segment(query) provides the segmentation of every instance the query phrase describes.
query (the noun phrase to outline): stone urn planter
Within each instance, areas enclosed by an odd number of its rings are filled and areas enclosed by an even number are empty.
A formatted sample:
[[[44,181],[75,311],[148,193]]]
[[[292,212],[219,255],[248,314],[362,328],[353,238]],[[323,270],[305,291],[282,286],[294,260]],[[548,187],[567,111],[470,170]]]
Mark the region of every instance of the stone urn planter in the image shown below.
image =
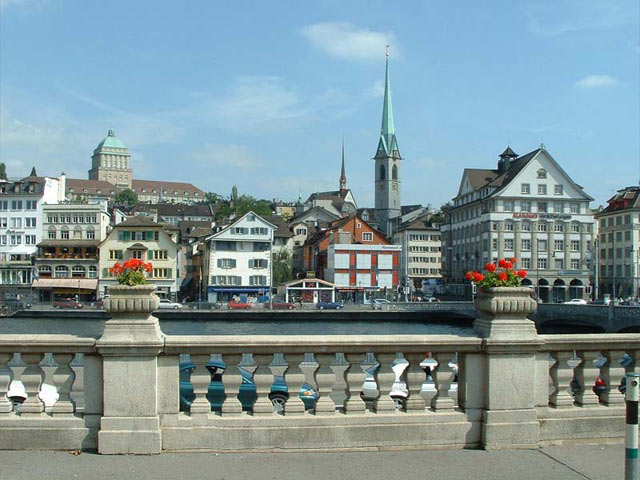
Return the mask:
[[[479,316],[474,323],[474,328],[481,337],[497,339],[510,339],[514,340],[534,337],[537,335],[534,322],[526,317],[537,309],[537,303],[532,299],[533,287],[494,287],[479,290],[474,303]]]
[[[135,286],[117,285],[109,288],[109,296],[104,302],[104,308],[112,316],[105,323],[103,335],[97,342],[98,348],[127,344],[131,346],[149,347],[154,350],[161,347],[163,335],[159,327],[158,319],[151,313],[158,308],[159,299],[155,294],[155,284],[145,284]]]

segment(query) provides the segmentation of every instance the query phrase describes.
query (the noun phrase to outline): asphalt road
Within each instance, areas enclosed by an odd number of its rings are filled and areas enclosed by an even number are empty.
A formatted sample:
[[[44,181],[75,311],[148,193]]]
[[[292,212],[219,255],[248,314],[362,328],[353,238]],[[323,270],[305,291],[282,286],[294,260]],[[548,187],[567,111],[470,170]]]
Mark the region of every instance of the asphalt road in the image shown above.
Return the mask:
[[[480,450],[370,451],[321,453],[317,452],[214,453],[167,453],[156,456],[105,456],[84,452],[78,455],[66,452],[0,451],[0,479],[87,479],[204,479],[208,480],[263,479],[292,480],[325,479],[409,480],[413,479],[534,480],[591,479],[595,480],[620,479],[624,477],[624,444],[616,443],[554,446],[535,450],[484,451]]]

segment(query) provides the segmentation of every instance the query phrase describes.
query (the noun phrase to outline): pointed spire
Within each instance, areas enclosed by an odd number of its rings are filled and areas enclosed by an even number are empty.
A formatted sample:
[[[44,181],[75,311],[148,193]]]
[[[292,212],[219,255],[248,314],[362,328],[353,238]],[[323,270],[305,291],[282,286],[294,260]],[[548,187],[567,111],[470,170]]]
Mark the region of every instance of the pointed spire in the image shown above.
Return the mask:
[[[340,190],[341,193],[347,189],[347,182],[345,170],[345,163],[344,136],[343,135],[342,142],[342,158],[341,175],[339,180]]]
[[[33,165],[31,172],[29,176],[33,177],[37,177],[36,167],[34,166]]]
[[[383,106],[383,110],[381,130],[381,135],[378,147],[378,152],[382,153],[387,156],[391,156],[393,151],[397,151],[398,149],[395,133],[391,95],[391,90],[389,70],[389,47],[387,44],[386,49],[386,61],[385,82]]]

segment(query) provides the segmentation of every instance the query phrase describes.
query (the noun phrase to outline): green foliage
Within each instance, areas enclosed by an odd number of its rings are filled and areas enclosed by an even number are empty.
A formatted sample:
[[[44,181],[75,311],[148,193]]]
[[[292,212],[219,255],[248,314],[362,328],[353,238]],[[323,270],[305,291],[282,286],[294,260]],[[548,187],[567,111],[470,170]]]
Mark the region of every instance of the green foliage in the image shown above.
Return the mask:
[[[268,217],[272,215],[270,203],[269,201],[263,199],[259,200],[249,195],[240,195],[236,201],[223,201],[216,215],[216,219],[218,219],[231,216],[231,214],[235,214],[237,216],[241,216],[251,211],[263,217]]]
[[[292,260],[288,250],[284,249],[280,249],[278,250],[274,250],[273,257],[273,280],[274,286],[276,286],[289,281],[292,279]]]
[[[119,204],[123,204],[134,205],[138,203],[138,195],[133,190],[129,189],[124,189],[117,194],[114,198],[114,203]]]
[[[7,180],[6,166],[5,163],[0,163],[0,179],[5,180]]]
[[[214,192],[207,192],[206,195],[208,201],[213,204],[219,203],[224,201],[224,197]]]

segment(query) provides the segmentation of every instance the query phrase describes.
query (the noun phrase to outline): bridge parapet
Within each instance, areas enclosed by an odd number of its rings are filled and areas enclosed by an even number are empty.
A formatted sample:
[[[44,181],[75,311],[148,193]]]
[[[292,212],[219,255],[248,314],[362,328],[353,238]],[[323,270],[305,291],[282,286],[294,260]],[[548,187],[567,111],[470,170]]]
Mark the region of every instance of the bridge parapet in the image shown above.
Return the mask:
[[[581,325],[601,328],[603,332],[614,333],[629,330],[633,328],[640,328],[640,308],[627,306],[548,304],[539,304],[537,310],[532,316],[538,326],[551,323],[565,323],[571,325]]]
[[[637,370],[640,334],[531,335],[519,338],[483,336],[471,332],[467,335],[382,335],[224,336],[161,335],[158,351],[132,341],[117,343],[113,336],[106,351],[96,339],[62,335],[0,335],[0,400],[0,449],[97,449],[104,453],[157,452],[173,450],[226,450],[433,447],[445,446],[499,448],[522,446],[522,432],[526,430],[529,443],[622,437],[624,433],[624,409],[619,386],[625,371]],[[13,380],[22,382],[27,396],[21,408],[5,399]],[[55,386],[59,395],[57,400],[43,402],[37,395],[43,393],[43,383]],[[52,353],[55,362],[49,366],[43,362],[46,353]],[[593,390],[597,377],[603,378],[604,388]],[[10,361],[14,353],[22,353],[21,364]],[[74,354],[83,353],[83,363],[72,362]],[[632,361],[624,368],[620,361],[626,356]],[[144,406],[152,402],[155,411]]]

